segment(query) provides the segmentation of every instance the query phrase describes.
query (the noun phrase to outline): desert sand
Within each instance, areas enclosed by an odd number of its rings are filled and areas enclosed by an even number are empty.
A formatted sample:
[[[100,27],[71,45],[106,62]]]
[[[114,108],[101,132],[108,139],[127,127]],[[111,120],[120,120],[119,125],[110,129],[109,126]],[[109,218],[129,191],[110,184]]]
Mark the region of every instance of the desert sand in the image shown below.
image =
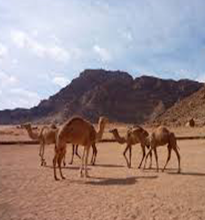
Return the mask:
[[[80,162],[76,156],[73,165],[68,165],[62,170],[67,180],[55,181],[53,177],[52,161],[53,155],[53,145],[46,147],[45,157],[47,162],[47,167],[41,167],[38,154],[39,146],[19,144],[13,145],[0,145],[0,220],[27,220],[42,219],[55,220],[59,219],[64,220],[82,220],[86,219],[105,220],[124,220],[128,219],[132,220],[136,219],[149,220],[166,220],[170,219],[177,220],[194,220],[205,219],[205,140],[185,140],[177,142],[180,148],[182,173],[177,175],[177,161],[174,152],[172,152],[172,157],[167,169],[163,174],[160,170],[158,174],[154,169],[148,170],[136,169],[141,158],[141,149],[139,145],[133,147],[133,158],[132,168],[128,169],[122,154],[125,146],[117,143],[101,143],[97,144],[98,150],[98,155],[95,167],[89,165],[89,173],[91,177],[86,180],[79,177],[79,168]],[[25,132],[17,129],[6,128],[8,132],[2,132],[5,128],[0,128],[0,138],[3,140],[29,140]],[[160,167],[163,167],[167,156],[167,148],[160,147],[158,150]],[[184,135],[189,134],[203,133],[203,130],[185,130],[181,128],[175,133]],[[67,153],[67,161],[68,163],[71,155],[71,148],[68,144]],[[81,155],[83,148],[78,148]],[[155,168],[155,160],[153,160],[153,165]]]

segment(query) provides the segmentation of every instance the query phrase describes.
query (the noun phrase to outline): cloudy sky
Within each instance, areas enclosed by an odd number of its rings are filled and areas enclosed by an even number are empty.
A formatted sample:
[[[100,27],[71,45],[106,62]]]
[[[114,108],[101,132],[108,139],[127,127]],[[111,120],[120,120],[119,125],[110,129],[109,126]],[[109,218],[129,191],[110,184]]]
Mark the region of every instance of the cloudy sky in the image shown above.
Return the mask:
[[[40,100],[47,98],[54,94],[66,85],[82,71],[87,68],[103,68],[113,70],[119,69],[130,73],[135,77],[143,74],[158,76],[164,78],[188,78],[205,81],[205,0],[145,0],[141,1],[131,0],[18,0],[0,1],[0,109],[20,107],[30,107],[38,104]]]

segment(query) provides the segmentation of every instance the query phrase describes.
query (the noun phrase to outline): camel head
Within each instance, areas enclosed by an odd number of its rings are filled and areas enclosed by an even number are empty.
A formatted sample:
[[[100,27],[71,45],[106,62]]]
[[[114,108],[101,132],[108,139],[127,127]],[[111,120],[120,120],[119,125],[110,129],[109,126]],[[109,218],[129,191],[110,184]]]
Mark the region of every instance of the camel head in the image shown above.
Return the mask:
[[[98,124],[101,125],[99,124],[103,125],[107,125],[105,124],[109,123],[109,119],[103,116],[102,115],[99,119]]]
[[[126,143],[126,138],[121,136],[120,135],[118,132],[118,131],[116,128],[108,131],[113,134],[114,138],[116,139],[118,143],[122,144]]]
[[[118,133],[118,130],[116,128],[114,129],[109,130],[109,132],[113,134],[113,135]]]
[[[52,123],[51,126],[52,129],[57,129],[57,127],[55,123]]]
[[[21,125],[21,128],[25,128],[27,131],[27,129],[31,129],[31,123],[25,123]]]

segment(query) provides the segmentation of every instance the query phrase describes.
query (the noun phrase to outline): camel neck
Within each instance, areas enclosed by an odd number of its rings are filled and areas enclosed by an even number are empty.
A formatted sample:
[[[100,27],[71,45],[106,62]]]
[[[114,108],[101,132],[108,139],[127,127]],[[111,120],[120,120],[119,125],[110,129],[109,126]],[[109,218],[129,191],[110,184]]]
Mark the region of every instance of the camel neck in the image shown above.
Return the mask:
[[[98,126],[98,131],[96,137],[96,141],[98,141],[102,139],[103,133],[105,128],[105,124],[104,123],[100,123]]]
[[[120,136],[118,132],[118,131],[114,132],[113,133],[113,134],[118,143],[122,144],[126,143],[126,142],[125,138]]]
[[[38,139],[38,134],[37,133],[33,133],[33,132],[31,128],[26,128],[26,130],[28,134],[31,139],[36,140]]]

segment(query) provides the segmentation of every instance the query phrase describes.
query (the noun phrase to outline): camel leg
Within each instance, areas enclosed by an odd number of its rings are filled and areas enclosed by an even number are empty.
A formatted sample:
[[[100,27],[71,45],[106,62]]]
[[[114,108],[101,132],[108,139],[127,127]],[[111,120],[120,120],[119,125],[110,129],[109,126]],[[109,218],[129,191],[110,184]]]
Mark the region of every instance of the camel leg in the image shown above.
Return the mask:
[[[72,153],[71,160],[69,164],[73,164],[73,160],[75,151],[75,145],[73,143],[72,148]]]
[[[44,157],[45,143],[46,142],[42,141],[40,143],[40,154],[39,152],[41,159],[41,166],[45,166],[46,164]]]
[[[152,167],[152,150],[150,153],[150,162],[149,169],[153,168]]]
[[[63,165],[65,168],[66,164],[66,153],[63,157]]]
[[[56,163],[58,159],[59,155],[59,153],[57,152],[55,152],[55,155],[53,159],[53,165],[54,175],[54,179],[56,180],[60,180],[57,178],[56,171]]]
[[[163,169],[162,172],[164,172],[164,170],[165,170],[168,163],[171,157],[171,150],[172,150],[170,145],[168,145],[168,155],[167,160]]]
[[[182,172],[181,171],[180,160],[180,155],[177,148],[177,144],[176,147],[173,148],[173,149],[175,152],[177,156],[178,162],[178,173]]]
[[[145,158],[144,168],[143,169],[147,168],[146,167],[147,159],[150,154],[151,154],[152,148],[150,148]]]
[[[66,152],[65,148],[64,150],[63,148],[60,153],[57,162],[58,160],[58,165],[61,178],[64,179],[65,179],[65,178],[62,173],[61,164],[63,158]]]
[[[84,167],[85,165],[85,175],[86,179],[88,176],[89,178],[88,171],[87,167],[89,154],[90,148],[90,146],[88,146],[87,148],[86,146],[85,159],[84,161],[85,163]]]
[[[42,142],[40,141],[39,156],[41,157],[42,153],[41,154],[42,150]]]
[[[91,161],[91,164],[94,165],[95,165],[97,154],[97,149],[95,144],[92,145],[93,153]]]
[[[84,161],[85,155],[85,148],[84,146],[83,154],[81,160],[81,164],[80,173],[80,177],[83,177]]]
[[[132,146],[130,146],[129,151],[129,157],[130,163],[130,167],[131,169],[131,164],[132,152]]]
[[[126,153],[127,151],[130,147],[130,145],[128,144],[123,153],[124,156],[127,164],[127,167],[130,168],[130,164],[126,156]]]
[[[98,151],[96,145],[94,143],[95,148],[95,152],[94,163],[93,165],[95,165]]]
[[[145,146],[141,145],[143,155],[140,163],[138,167],[140,169],[143,161],[146,155],[145,148]]]
[[[157,150],[155,146],[154,149],[155,158],[156,162],[157,172],[159,172],[158,158]]]
[[[43,142],[41,140],[40,143],[39,154],[41,161],[41,167],[43,165],[42,162],[43,161],[42,158],[42,154]]]
[[[92,155],[90,163],[92,165],[94,165],[94,159],[95,151],[92,145]]]
[[[78,145],[76,145],[75,152],[76,156],[80,159],[81,159],[81,157],[78,152]]]
[[[43,146],[42,151],[42,162],[43,164],[41,165],[46,166],[46,162],[44,157],[45,147],[45,142],[44,140],[43,144],[42,148]]]
[[[93,143],[92,148],[92,155],[90,163],[92,165],[94,165],[95,153],[95,145]]]

